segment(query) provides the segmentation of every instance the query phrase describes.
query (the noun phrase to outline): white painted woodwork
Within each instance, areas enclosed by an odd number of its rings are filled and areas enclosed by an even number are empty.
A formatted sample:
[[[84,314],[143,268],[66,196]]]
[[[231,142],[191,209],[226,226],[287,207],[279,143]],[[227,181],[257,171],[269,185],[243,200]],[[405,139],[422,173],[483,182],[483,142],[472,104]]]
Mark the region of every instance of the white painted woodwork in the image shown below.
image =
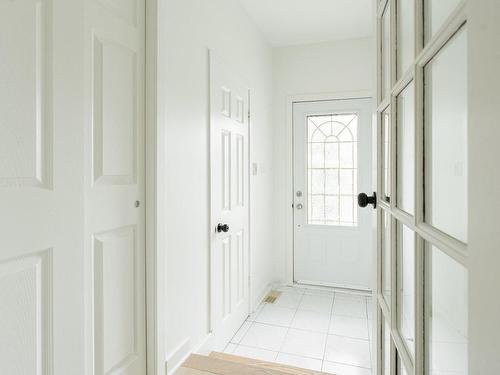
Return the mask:
[[[361,191],[371,195],[371,99],[352,99],[348,100],[324,101],[293,103],[294,158],[294,279],[296,283],[323,285],[366,290],[372,290],[371,213],[371,206],[363,210],[358,208],[355,195]],[[308,164],[307,136],[308,119],[309,115],[340,114],[357,114],[357,149],[354,153],[354,161],[357,165],[357,170],[353,176],[352,184],[357,185],[357,190],[353,192],[353,217],[357,223],[354,227],[340,224],[322,225],[312,224],[308,218],[309,209],[307,168]],[[336,187],[337,181],[325,179],[325,185],[332,185],[326,189],[332,192]],[[335,194],[347,194],[349,187],[344,184],[345,191],[339,191]],[[301,197],[297,196],[298,191],[302,192]]]
[[[86,144],[86,238],[88,242],[89,289],[92,323],[90,328],[92,375],[125,374],[146,375],[145,270],[145,168],[144,146],[145,128],[144,96],[145,76],[145,0],[93,0],[88,3],[85,33],[87,53],[86,67],[87,79],[87,117],[89,128]]]
[[[1,70],[2,74],[1,108],[0,121],[2,132],[2,145],[0,153],[0,187],[37,187],[50,188],[52,175],[51,155],[52,141],[51,134],[53,126],[51,114],[52,94],[51,71],[52,57],[49,51],[51,45],[50,20],[51,1],[25,1],[3,2],[0,4],[2,29],[0,44],[2,48]]]
[[[0,1],[0,262],[0,373],[11,375],[60,375],[67,374],[84,375],[84,324],[83,199],[83,110],[83,87],[82,8],[78,2],[47,0]]]
[[[222,350],[249,314],[249,252],[248,248],[249,226],[248,175],[249,119],[249,90],[241,84],[235,72],[221,63],[210,52],[210,133],[211,199],[211,257],[210,262],[211,328],[216,349]],[[218,233],[216,228],[219,223],[229,225],[229,231]]]
[[[471,54],[469,49],[467,1],[445,1],[423,0],[415,2],[414,12],[399,6],[398,0],[384,0],[377,3],[378,34],[377,38],[379,103],[377,112],[378,190],[390,190],[391,200],[379,199],[377,286],[377,354],[376,358],[378,373],[398,373],[421,374],[453,373],[465,375],[479,373],[471,370],[469,359],[471,351],[469,326],[470,320],[469,264],[470,248],[467,243],[470,234],[468,209],[471,196],[467,189],[486,184],[486,179],[471,179],[469,173],[471,122],[468,118],[470,71],[468,64]],[[403,59],[408,63],[408,69],[397,70]],[[382,56],[384,44],[390,49],[387,57]],[[404,30],[405,26],[414,23],[414,30]],[[391,9],[388,22],[384,9]],[[390,121],[386,122],[385,113],[391,113]],[[406,35],[414,33],[414,41]],[[388,89],[383,90],[388,77]]]
[[[500,200],[490,198],[497,196],[500,183],[500,169],[498,163],[500,152],[498,145],[500,130],[498,125],[500,94],[500,76],[497,69],[500,64],[500,43],[498,43],[500,32],[500,7],[497,0],[467,0],[468,22],[468,83],[469,87],[468,98],[469,111],[468,120],[470,124],[468,144],[469,150],[469,225],[468,248],[469,254],[468,265],[469,277],[468,282],[469,352],[469,374],[493,374],[500,373],[500,358],[497,354],[500,350],[500,319],[500,299],[493,297],[498,294],[500,254],[498,248]]]

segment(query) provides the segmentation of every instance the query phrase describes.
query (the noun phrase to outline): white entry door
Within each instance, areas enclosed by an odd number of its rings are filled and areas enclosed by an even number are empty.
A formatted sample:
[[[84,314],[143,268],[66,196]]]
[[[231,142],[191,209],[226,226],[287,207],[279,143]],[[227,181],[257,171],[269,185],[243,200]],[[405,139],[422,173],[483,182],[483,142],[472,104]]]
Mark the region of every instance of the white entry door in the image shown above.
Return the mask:
[[[367,210],[359,211],[357,203],[358,192],[369,192],[371,187],[371,99],[341,100],[293,103],[294,162],[294,281],[300,283],[370,290],[372,281],[372,273],[371,213]]]
[[[145,119],[144,109],[145,61],[145,0],[123,1],[93,0],[87,2],[85,44],[86,50],[87,115],[86,162],[86,220],[87,260],[90,264],[89,284],[91,300],[93,324],[91,333],[93,353],[93,370],[96,375],[107,374],[146,375],[145,291],[145,179],[144,139]]]
[[[210,103],[211,199],[211,321],[215,350],[222,349],[247,317],[249,310],[249,255],[248,251],[249,221],[248,157],[249,153],[249,89],[241,84],[236,75],[211,56],[210,83]]]

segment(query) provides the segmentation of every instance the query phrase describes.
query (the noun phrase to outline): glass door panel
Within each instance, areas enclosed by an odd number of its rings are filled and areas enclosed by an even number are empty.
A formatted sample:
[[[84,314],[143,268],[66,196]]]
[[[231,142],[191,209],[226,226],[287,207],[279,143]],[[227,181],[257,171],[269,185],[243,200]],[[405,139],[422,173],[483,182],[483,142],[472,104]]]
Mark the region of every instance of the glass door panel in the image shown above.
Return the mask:
[[[398,255],[398,268],[399,272],[398,279],[398,328],[403,339],[410,354],[414,357],[415,351],[415,235],[413,231],[403,224],[398,223],[397,235]]]
[[[427,41],[434,36],[439,29],[444,24],[447,19],[451,14],[457,7],[461,2],[461,0],[426,0],[424,5],[425,15],[425,32]]]
[[[383,200],[388,203],[390,202],[391,190],[391,125],[390,108],[387,108],[382,114],[382,143],[383,141],[382,150],[382,182]]]
[[[390,326],[386,320],[383,317],[382,336],[382,357],[381,355],[382,363],[382,375],[391,375],[392,373],[391,369],[392,365],[391,360],[391,351],[392,343]]]
[[[397,135],[397,155],[396,159],[397,167],[396,175],[397,185],[397,207],[405,211],[410,214],[414,215],[414,205],[415,191],[414,186],[415,166],[415,110],[414,83],[412,82],[400,93],[397,99],[397,125],[396,129]]]
[[[397,75],[398,79],[402,77],[410,67],[414,61],[415,41],[414,27],[415,23],[415,5],[414,0],[398,0],[397,3]]]
[[[467,136],[467,34],[463,27],[434,57],[425,67],[424,71],[425,87],[425,155],[425,221],[445,233],[463,242],[467,242],[468,189]]]
[[[391,297],[392,293],[391,289],[391,264],[392,260],[391,253],[391,216],[387,212],[383,211],[382,222],[382,226],[383,230],[382,235],[382,294],[389,308],[391,307]]]
[[[468,358],[468,279],[467,270],[460,264],[435,246],[427,244],[425,256],[426,260],[425,305],[426,368],[429,374],[447,374],[468,375]]]
[[[382,82],[381,89],[382,99],[386,98],[390,91],[391,87],[391,55],[390,44],[391,46],[390,29],[391,20],[390,13],[390,2],[387,2],[381,21],[381,34],[382,38],[381,43],[381,68]]]
[[[401,357],[398,356],[398,369],[397,374],[400,375],[409,375],[401,358]]]

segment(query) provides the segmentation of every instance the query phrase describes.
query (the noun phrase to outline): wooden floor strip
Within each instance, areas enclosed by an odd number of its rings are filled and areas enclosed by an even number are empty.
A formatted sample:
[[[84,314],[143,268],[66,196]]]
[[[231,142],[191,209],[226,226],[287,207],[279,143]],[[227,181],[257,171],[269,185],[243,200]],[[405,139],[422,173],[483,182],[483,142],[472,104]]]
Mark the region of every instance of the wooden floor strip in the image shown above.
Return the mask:
[[[184,362],[183,367],[207,372],[219,375],[290,375],[289,372],[282,371],[271,368],[263,368],[259,366],[252,365],[223,360],[217,358],[201,356],[199,355],[193,354]]]
[[[306,369],[270,362],[253,359],[224,353],[216,352],[210,353],[210,357],[233,362],[250,365],[258,366],[262,368],[266,368],[275,369],[280,371],[284,371],[288,374],[299,375],[328,375],[322,372]]]
[[[213,375],[213,373],[198,370],[185,367],[180,367],[175,373],[175,375]]]

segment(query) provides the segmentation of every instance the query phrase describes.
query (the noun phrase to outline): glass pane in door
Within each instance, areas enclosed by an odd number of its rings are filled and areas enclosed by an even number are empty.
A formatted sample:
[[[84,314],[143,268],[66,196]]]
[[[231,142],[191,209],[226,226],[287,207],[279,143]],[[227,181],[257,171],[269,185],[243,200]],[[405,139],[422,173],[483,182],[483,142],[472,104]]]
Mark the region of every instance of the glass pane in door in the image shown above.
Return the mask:
[[[390,326],[386,320],[383,318],[382,333],[382,367],[383,375],[391,375],[391,351],[392,341],[390,331]]]
[[[430,40],[443,25],[446,20],[457,7],[461,2],[463,0],[426,0],[424,4],[425,12],[425,27],[426,41]]]
[[[426,252],[425,327],[427,368],[429,374],[451,374],[464,375],[468,374],[468,280],[467,269],[435,246],[427,245]]]
[[[397,74],[398,78],[402,77],[412,64],[414,59],[415,41],[414,33],[415,5],[414,0],[398,0],[397,5]]]
[[[384,211],[383,210],[382,219],[382,294],[389,308],[391,307],[391,257],[391,215]]]
[[[398,279],[398,327],[409,353],[414,357],[415,349],[415,235],[413,231],[403,224],[398,223],[397,237],[398,253],[398,268],[399,272]]]
[[[391,58],[390,41],[391,43],[390,34],[390,6],[388,1],[381,20],[381,34],[382,38],[381,43],[381,65],[382,87],[381,86],[382,99],[386,98],[390,91],[391,87]]]
[[[467,136],[467,33],[463,27],[425,67],[425,148],[425,221],[438,229],[463,242],[467,242],[468,191]]]
[[[397,156],[396,160],[397,164],[397,170],[396,174],[397,184],[397,207],[405,211],[410,214],[414,215],[414,203],[415,151],[415,113],[414,90],[414,83],[412,82],[401,92],[397,99]]]
[[[408,373],[402,359],[398,355],[398,368],[397,375],[408,375]]]
[[[382,170],[382,182],[383,200],[388,203],[390,202],[391,188],[391,127],[390,108],[387,108],[382,114]]]
[[[358,158],[358,139],[357,135],[358,125],[358,116],[355,112],[334,114],[307,116],[307,151],[308,155],[307,170],[308,188],[307,192],[308,202],[308,225],[334,226],[349,226],[353,227],[358,225],[356,197],[357,192]]]

